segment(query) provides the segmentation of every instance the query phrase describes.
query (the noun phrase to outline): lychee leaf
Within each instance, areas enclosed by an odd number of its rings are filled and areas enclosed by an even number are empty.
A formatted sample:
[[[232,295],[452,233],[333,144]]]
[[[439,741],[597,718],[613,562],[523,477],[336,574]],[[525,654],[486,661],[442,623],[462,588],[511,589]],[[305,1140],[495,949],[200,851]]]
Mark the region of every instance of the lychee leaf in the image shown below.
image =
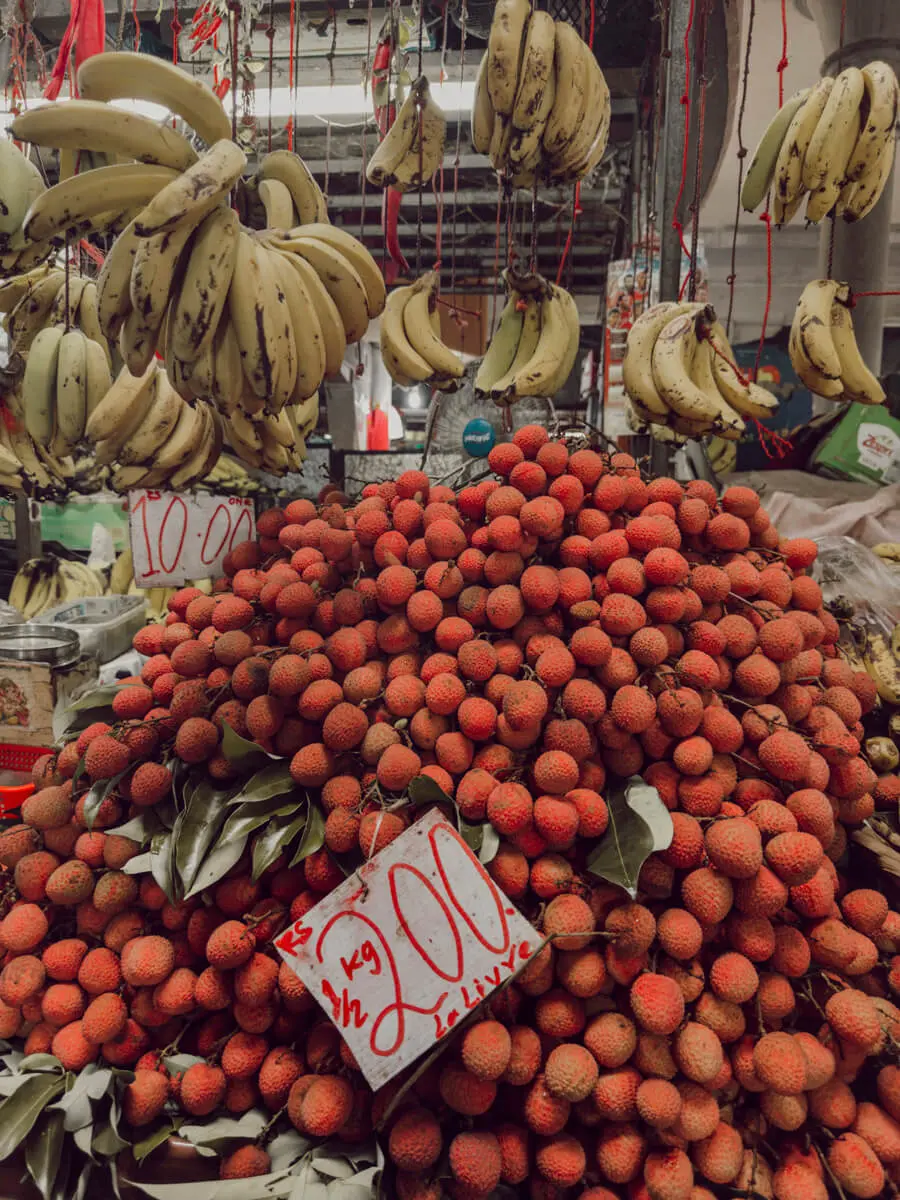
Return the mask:
[[[632,776],[625,784],[608,790],[606,796],[609,815],[609,827],[586,862],[587,870],[594,875],[624,889],[632,898],[636,898],[638,878],[642,865],[652,852],[667,848],[671,842],[674,830],[671,816],[660,798],[657,790],[644,782],[639,776]]]
[[[60,1164],[64,1137],[63,1114],[57,1111],[44,1112],[28,1137],[25,1148],[26,1164],[29,1172],[44,1200],[50,1200]]]
[[[417,807],[432,804],[444,806],[453,806],[453,799],[445,793],[434,779],[425,775],[419,775],[412,779],[408,786],[407,792],[410,802]]]
[[[160,831],[152,836],[150,847],[150,868],[152,876],[172,904],[176,902],[173,873],[173,865],[174,849],[176,842],[174,831]]]
[[[60,1060],[53,1055],[46,1053],[36,1053],[25,1056],[19,1063],[17,1069],[20,1073],[49,1071],[62,1073],[63,1069]]]
[[[237,734],[227,722],[222,723],[222,739],[220,749],[231,765],[244,769],[249,769],[255,760],[273,759],[275,756],[270,755],[260,746],[256,743],[248,740]]]
[[[107,686],[94,690],[81,697],[66,707],[65,712],[70,713],[80,712],[98,708],[111,706],[114,699],[123,684]]]
[[[187,900],[217,883],[241,859],[247,840],[247,834],[230,840],[223,837],[201,865],[190,887],[185,893],[184,899]]]
[[[93,784],[86,796],[83,808],[84,822],[88,830],[92,830],[94,821],[103,802],[124,776],[131,768],[129,767],[106,780],[100,780]]]
[[[297,787],[290,774],[288,760],[283,760],[271,763],[253,775],[229,803],[233,805],[243,801],[248,803],[264,801],[291,791]]]
[[[260,835],[255,839],[253,849],[252,880],[257,881],[264,871],[275,862],[279,855],[303,830],[306,823],[306,814],[302,813],[292,820],[288,816],[272,819]]]
[[[141,811],[133,818],[124,824],[104,831],[107,836],[118,836],[125,837],[142,845],[146,843],[159,828],[160,824],[155,809],[150,808]]]
[[[138,1142],[133,1145],[132,1152],[138,1165],[157,1148],[166,1142],[170,1136],[178,1132],[181,1122],[180,1118],[166,1118],[162,1123]]]
[[[308,1150],[312,1144],[310,1140],[303,1137],[294,1129],[287,1129],[277,1135],[268,1146],[273,1171],[277,1172],[288,1167],[299,1160]]]
[[[310,802],[307,816],[306,825],[302,840],[289,865],[294,867],[321,848],[324,843],[325,829],[325,820],[317,806]]]
[[[126,862],[122,868],[124,873],[132,875],[142,875],[150,872],[151,862],[151,856],[149,850],[145,853],[134,857]]]
[[[36,1074],[28,1076],[20,1086],[0,1103],[0,1162],[5,1161],[18,1147],[31,1131],[43,1111],[62,1091],[65,1085],[62,1077],[54,1074]]]
[[[491,823],[486,821],[482,825],[482,839],[480,848],[478,853],[479,861],[484,865],[490,863],[495,857],[499,848],[500,842],[499,835]]]
[[[178,1135],[198,1146],[211,1146],[230,1139],[256,1139],[264,1128],[268,1119],[260,1109],[250,1109],[238,1119],[230,1117],[223,1117],[205,1124],[182,1125]]]
[[[193,791],[185,809],[178,820],[179,824],[178,837],[175,844],[175,867],[185,892],[190,889],[200,865],[217,837],[226,814],[227,801],[234,794],[233,790],[216,790],[209,780],[202,780]]]
[[[103,1125],[93,1139],[92,1148],[98,1155],[108,1158],[113,1157],[129,1146],[129,1143],[118,1134],[111,1121]]]

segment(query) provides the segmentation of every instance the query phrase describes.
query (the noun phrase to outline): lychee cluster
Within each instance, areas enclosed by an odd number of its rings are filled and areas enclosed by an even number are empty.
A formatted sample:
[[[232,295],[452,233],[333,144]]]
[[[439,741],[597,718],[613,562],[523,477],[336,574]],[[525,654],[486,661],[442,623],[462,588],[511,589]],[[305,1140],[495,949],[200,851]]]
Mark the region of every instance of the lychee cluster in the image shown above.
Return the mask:
[[[257,541],[235,547],[211,596],[187,587],[172,597],[168,619],[136,635],[145,666],[114,698],[114,723],[95,723],[34,771],[39,790],[23,805],[22,824],[0,835],[0,856],[18,895],[1,922],[0,1035],[57,1055],[71,1071],[99,1059],[136,1070],[125,1113],[135,1127],[153,1122],[167,1107],[197,1117],[264,1104],[309,1138],[383,1138],[399,1200],[478,1200],[502,1184],[540,1200],[706,1200],[724,1190],[786,1200],[825,1200],[836,1180],[847,1197],[873,1197],[900,1183],[900,1007],[900,918],[880,891],[851,883],[845,869],[848,830],[900,800],[900,778],[876,775],[862,754],[863,719],[878,699],[871,678],[839,657],[837,626],[812,575],[815,543],[781,540],[752,489],[643,478],[631,456],[570,448],[530,425],[490,453],[495,478],[455,491],[415,471],[365,489],[359,503],[297,500],[260,516]],[[344,1041],[271,947],[276,934],[402,833],[421,810],[403,805],[414,778],[433,780],[466,822],[491,825],[501,841],[488,869],[496,883],[543,932],[546,943],[512,984],[490,999],[425,1073],[370,1094]],[[225,785],[240,775],[222,747],[225,727],[289,762],[292,779],[324,814],[324,845],[292,868],[288,853],[253,880],[251,851],[201,898],[173,902],[151,877],[124,869],[142,847],[109,830],[170,795],[173,759]],[[586,860],[609,829],[608,791],[636,773],[655,787],[673,822],[672,843],[642,863],[636,898],[590,874]],[[222,1163],[225,1179],[267,1171],[265,1146],[246,1146]],[[170,1080],[160,1053],[176,1041],[205,1060]],[[87,785],[116,780],[92,821],[84,810]]]

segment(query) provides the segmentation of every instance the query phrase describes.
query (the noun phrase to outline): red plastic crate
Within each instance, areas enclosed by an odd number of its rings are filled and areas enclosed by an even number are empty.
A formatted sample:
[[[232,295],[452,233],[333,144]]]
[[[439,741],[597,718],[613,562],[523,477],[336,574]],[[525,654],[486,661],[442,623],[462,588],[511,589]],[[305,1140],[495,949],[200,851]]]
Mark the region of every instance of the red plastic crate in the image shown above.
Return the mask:
[[[35,762],[41,757],[52,752],[51,748],[14,745],[0,743],[0,770],[17,772],[25,774],[30,772]],[[21,784],[4,786],[0,785],[0,817],[6,817],[16,814],[24,800],[35,791],[34,784],[29,780]]]

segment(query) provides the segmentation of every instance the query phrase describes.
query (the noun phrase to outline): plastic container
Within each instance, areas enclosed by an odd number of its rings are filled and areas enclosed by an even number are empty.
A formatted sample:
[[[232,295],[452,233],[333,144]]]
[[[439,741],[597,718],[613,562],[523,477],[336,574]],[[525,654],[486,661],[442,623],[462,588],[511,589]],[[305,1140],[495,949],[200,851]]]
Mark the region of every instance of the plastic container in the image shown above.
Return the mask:
[[[117,657],[130,648],[134,634],[146,623],[146,602],[141,596],[110,595],[102,597],[89,597],[66,603],[40,615],[40,625],[63,625],[77,633],[82,654],[94,657],[103,664]]]

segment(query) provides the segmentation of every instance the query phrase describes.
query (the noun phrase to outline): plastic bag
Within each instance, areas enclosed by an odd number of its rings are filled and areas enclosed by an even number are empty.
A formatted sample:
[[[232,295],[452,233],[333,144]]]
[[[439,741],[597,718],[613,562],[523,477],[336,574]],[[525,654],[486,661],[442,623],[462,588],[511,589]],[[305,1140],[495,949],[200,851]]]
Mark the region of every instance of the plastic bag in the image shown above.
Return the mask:
[[[852,537],[829,535],[817,540],[818,554],[813,570],[814,577],[821,586],[825,602],[830,603],[840,597],[849,603],[853,613],[846,615],[875,617],[880,625],[891,631],[900,619],[900,590],[895,576],[877,555]]]

